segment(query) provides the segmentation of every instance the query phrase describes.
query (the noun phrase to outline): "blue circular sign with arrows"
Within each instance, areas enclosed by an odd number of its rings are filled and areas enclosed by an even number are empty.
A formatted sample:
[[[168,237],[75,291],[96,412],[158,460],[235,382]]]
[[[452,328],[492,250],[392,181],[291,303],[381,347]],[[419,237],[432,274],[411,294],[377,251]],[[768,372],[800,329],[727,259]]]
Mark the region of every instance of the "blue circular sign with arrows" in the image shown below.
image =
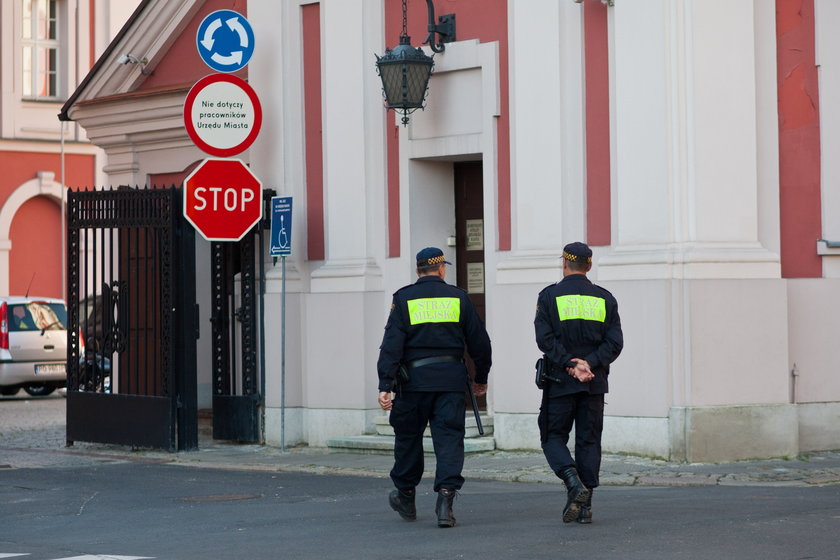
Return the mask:
[[[228,73],[237,71],[245,67],[249,62],[254,51],[254,34],[251,25],[241,14],[231,10],[219,10],[211,13],[203,19],[197,30],[196,39],[198,52],[203,61],[215,71]]]

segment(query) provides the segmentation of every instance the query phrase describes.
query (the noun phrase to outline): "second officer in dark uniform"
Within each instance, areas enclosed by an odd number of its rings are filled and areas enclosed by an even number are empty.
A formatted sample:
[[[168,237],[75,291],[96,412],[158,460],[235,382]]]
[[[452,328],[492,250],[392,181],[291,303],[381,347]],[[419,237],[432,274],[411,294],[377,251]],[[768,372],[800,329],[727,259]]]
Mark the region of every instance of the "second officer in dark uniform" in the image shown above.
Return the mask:
[[[545,358],[550,379],[545,386],[538,421],[543,451],[550,467],[566,484],[567,500],[562,517],[564,522],[591,523],[591,493],[599,484],[604,404],[604,396],[608,391],[609,366],[619,355],[623,347],[623,337],[616,299],[609,291],[592,283],[585,274],[591,269],[592,251],[585,243],[575,242],[565,246],[562,257],[563,280],[540,291],[538,298],[535,325],[536,341]],[[575,430],[575,453],[573,458],[567,446],[573,423]]]
[[[485,328],[466,292],[445,282],[447,260],[439,248],[425,248],[416,255],[418,281],[404,287],[394,294],[378,361],[379,403],[384,410],[390,410],[390,423],[395,432],[394,465],[390,475],[396,489],[389,496],[389,504],[405,520],[416,520],[415,494],[424,470],[423,432],[429,424],[437,463],[433,490],[438,494],[436,505],[437,526],[452,527],[455,523],[452,507],[455,494],[463,485],[465,418],[465,391],[470,380],[463,358],[465,347],[475,364],[475,395],[480,396],[486,393],[488,376],[491,365],[491,344]],[[408,379],[400,378],[402,372]]]

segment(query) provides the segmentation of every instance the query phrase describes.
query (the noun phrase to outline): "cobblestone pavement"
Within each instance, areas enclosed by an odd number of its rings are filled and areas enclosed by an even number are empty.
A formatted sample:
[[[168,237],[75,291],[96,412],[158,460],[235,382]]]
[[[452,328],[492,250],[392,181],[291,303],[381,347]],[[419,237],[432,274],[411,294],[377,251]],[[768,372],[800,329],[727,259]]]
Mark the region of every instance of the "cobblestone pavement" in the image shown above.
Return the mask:
[[[0,398],[0,468],[73,467],[119,461],[165,462],[179,465],[223,469],[242,469],[387,477],[392,461],[390,456],[358,453],[335,453],[323,448],[295,447],[283,453],[275,447],[217,442],[202,435],[199,451],[173,453],[147,450],[136,450],[128,447],[77,442],[73,447],[65,447],[65,400],[60,396],[28,400],[21,392],[19,396]],[[617,486],[707,486],[716,485],[807,486],[840,484],[840,450],[803,455],[797,458],[723,463],[676,463],[635,456],[605,455],[602,464],[601,484]],[[541,453],[529,451],[495,451],[467,455],[465,463],[464,477],[508,481],[561,483],[548,469]],[[434,472],[434,457],[427,457],[426,473]]]

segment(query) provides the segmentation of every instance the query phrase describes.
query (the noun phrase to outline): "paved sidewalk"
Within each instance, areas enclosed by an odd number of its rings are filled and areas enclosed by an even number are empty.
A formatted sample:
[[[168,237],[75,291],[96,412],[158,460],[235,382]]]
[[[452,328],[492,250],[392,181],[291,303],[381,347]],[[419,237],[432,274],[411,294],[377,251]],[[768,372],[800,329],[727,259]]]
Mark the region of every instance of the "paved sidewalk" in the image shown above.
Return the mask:
[[[840,451],[810,455],[792,460],[750,461],[714,464],[680,464],[634,456],[605,455],[602,464],[601,484],[619,486],[785,485],[798,486],[840,484]],[[196,452],[169,454],[149,452],[137,454],[150,459],[169,460],[176,464],[229,469],[262,469],[275,471],[348,474],[387,477],[393,460],[390,456],[352,453],[335,453],[319,448],[294,448],[282,454],[279,449],[261,446],[203,442],[203,448]],[[495,451],[466,455],[464,477],[517,482],[563,483],[548,468],[542,453],[525,451]],[[426,456],[426,474],[434,473],[434,457]]]
[[[72,448],[65,447],[64,418],[56,413],[46,414],[44,405],[35,400],[3,401],[0,405],[0,468],[70,467],[119,461],[160,462],[204,468],[355,475],[387,478],[392,462],[390,456],[356,453],[335,453],[323,448],[295,447],[283,453],[276,447],[225,443],[202,437],[199,451],[171,453],[147,450],[133,450],[129,447],[78,442]],[[840,484],[840,450],[805,455],[796,459],[687,464],[621,455],[605,455],[602,464],[601,484],[619,486],[676,486],[747,485],[802,486]],[[561,483],[549,470],[540,452],[494,451],[467,455],[465,463],[464,477],[507,481]],[[434,457],[427,456],[426,473],[434,473]]]

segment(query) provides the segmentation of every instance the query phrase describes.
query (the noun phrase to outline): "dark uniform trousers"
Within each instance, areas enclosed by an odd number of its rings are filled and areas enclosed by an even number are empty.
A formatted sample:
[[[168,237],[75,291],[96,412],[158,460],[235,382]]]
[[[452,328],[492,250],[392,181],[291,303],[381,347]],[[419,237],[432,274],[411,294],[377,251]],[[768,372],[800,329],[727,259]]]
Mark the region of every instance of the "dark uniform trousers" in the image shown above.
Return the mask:
[[[551,469],[557,473],[568,467],[576,467],[582,482],[590,489],[598,487],[601,456],[601,436],[603,428],[604,395],[581,392],[559,396],[549,397],[548,391],[544,389],[538,422],[540,432],[542,449]],[[571,456],[568,446],[569,435],[573,424],[575,429],[575,458]]]
[[[566,274],[560,282],[546,287],[539,294],[534,322],[537,345],[547,359],[555,378],[544,391],[538,421],[544,454],[551,469],[562,478],[561,472],[570,467],[575,467],[582,482],[589,488],[598,487],[603,425],[604,396],[608,391],[609,366],[619,355],[623,347],[623,338],[617,302],[610,292],[594,284],[582,273]],[[573,358],[585,359],[595,376],[590,382],[580,382],[566,373],[566,369],[574,366]],[[574,460],[567,446],[573,424],[575,431]]]
[[[394,295],[377,365],[380,392],[396,392],[390,413],[390,423],[395,433],[394,466],[390,474],[395,487],[400,490],[413,490],[421,481],[424,469],[423,432],[430,425],[437,464],[434,489],[459,490],[465,481],[461,474],[463,463],[466,404],[464,396],[468,381],[467,367],[462,360],[466,349],[475,364],[475,382],[486,384],[492,361],[490,339],[466,291],[447,284],[440,276],[428,275],[419,277],[416,283],[398,290]],[[395,388],[394,379],[401,366],[407,368],[410,377]]]
[[[400,391],[394,399],[389,421],[395,432],[395,463],[390,475],[395,487],[401,490],[412,490],[420,483],[424,469],[423,432],[428,422],[431,431],[437,464],[433,491],[438,492],[441,488],[459,490],[465,481],[461,475],[464,461],[464,445],[466,404],[463,392],[422,392]]]

